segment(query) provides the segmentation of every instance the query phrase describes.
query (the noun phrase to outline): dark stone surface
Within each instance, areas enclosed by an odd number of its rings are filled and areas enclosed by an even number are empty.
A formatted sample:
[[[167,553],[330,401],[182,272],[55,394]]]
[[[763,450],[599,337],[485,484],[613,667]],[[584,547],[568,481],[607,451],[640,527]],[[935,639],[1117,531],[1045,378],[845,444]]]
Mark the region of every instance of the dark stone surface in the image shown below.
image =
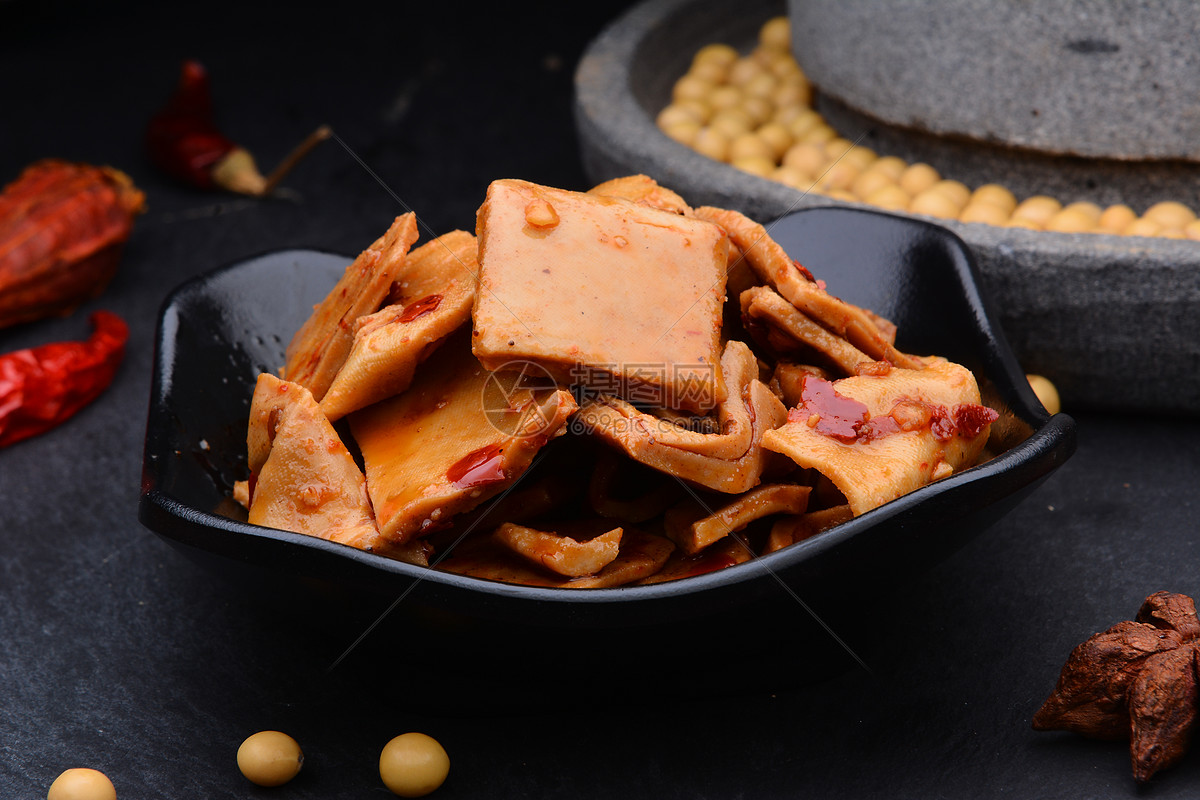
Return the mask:
[[[282,199],[255,201],[194,192],[163,181],[143,160],[139,138],[145,119],[172,87],[179,59],[194,55],[210,65],[224,126],[269,165],[317,123],[328,122],[371,170],[434,231],[470,225],[488,180],[509,175],[575,188],[587,186],[571,119],[572,67],[585,45],[619,9],[580,5],[570,25],[551,8],[527,5],[476,19],[465,5],[340,4],[315,14],[254,3],[215,5],[184,25],[178,5],[119,3],[80,5],[10,1],[0,6],[0,55],[6,116],[0,128],[0,172],[9,179],[31,160],[53,154],[127,169],[150,199],[106,295],[72,316],[0,332],[3,350],[85,335],[85,311],[100,306],[122,313],[133,329],[128,355],[114,386],[63,427],[0,453],[0,797],[39,798],[65,767],[87,765],[111,775],[120,798],[357,798],[386,796],[376,771],[379,749],[392,735],[415,728],[440,738],[451,755],[451,776],[435,797],[1034,797],[1137,797],[1123,746],[1030,731],[1029,720],[1073,644],[1135,611],[1144,596],[1162,587],[1195,594],[1200,552],[1194,535],[1200,428],[1193,422],[1134,415],[1081,414],[1078,454],[1010,516],[942,565],[904,577],[904,588],[865,608],[850,597],[811,606],[868,667],[862,669],[828,638],[811,638],[810,611],[794,604],[797,626],[777,629],[781,643],[801,646],[795,673],[763,675],[763,667],[679,675],[647,662],[637,677],[667,700],[600,704],[555,663],[494,647],[464,657],[452,679],[429,666],[440,660],[404,629],[368,629],[389,603],[349,608],[235,585],[224,566],[193,563],[137,524],[136,511],[155,319],[167,292],[193,275],[262,251],[305,246],[352,254],[370,242],[402,206],[345,149],[328,142],[296,171]],[[297,736],[308,756],[301,776],[281,790],[257,791],[237,773],[233,755],[244,736],[269,727]],[[1200,780],[1200,756],[1194,753],[1151,787],[1156,798],[1192,797]],[[499,684],[490,678],[496,663],[525,666],[523,679]],[[705,691],[688,699],[678,689],[700,682]]]
[[[936,220],[959,235],[974,249],[988,291],[1016,353],[1027,371],[1048,375],[1071,406],[1099,410],[1133,410],[1194,416],[1200,412],[1200,244],[1194,241],[1042,232]],[[668,138],[654,125],[654,115],[666,104],[673,84],[699,47],[717,40],[748,50],[761,23],[788,10],[784,2],[765,0],[734,6],[714,0],[653,0],[633,8],[590,47],[579,70],[576,115],[586,170],[595,182],[631,172],[649,173],[693,203],[736,208],[764,223],[794,208],[844,204],[820,195],[807,194],[707,158]],[[1156,189],[1155,176],[1174,186],[1180,179],[1169,165],[1141,179],[1121,167],[1126,182],[1139,197]],[[878,129],[858,116],[843,121],[845,138],[873,143]],[[949,177],[955,177],[954,164],[965,159],[926,142],[926,155]],[[1072,166],[1042,186],[1087,183],[1089,168]],[[1098,203],[1113,195],[1103,167],[1097,167],[1091,177]],[[964,169],[979,169],[992,156],[974,149],[975,164]],[[1001,182],[1014,168],[993,176]],[[1033,170],[1023,165],[1026,181]]]

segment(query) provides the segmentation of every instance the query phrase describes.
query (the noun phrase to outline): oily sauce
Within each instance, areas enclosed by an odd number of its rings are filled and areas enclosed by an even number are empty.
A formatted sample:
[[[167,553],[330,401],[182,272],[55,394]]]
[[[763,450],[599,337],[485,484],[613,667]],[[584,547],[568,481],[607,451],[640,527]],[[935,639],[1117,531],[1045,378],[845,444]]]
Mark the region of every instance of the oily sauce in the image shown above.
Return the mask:
[[[803,379],[801,389],[801,403],[789,413],[789,421],[806,422],[815,415],[817,419],[814,428],[821,433],[844,442],[852,442],[858,438],[859,428],[869,419],[869,411],[866,405],[856,400],[839,395],[830,381],[811,375],[806,375]]]
[[[846,443],[866,443],[897,433],[928,429],[938,441],[947,441],[957,435],[972,440],[1000,416],[997,412],[985,406],[970,403],[958,404],[951,410],[942,405],[911,398],[901,398],[889,413],[871,417],[865,404],[839,394],[831,382],[813,375],[805,375],[801,388],[801,402],[788,415],[789,421],[810,424],[820,433]]]
[[[492,444],[471,452],[452,465],[446,472],[446,477],[456,488],[470,488],[505,481],[508,477],[505,468],[505,461],[502,446]]]

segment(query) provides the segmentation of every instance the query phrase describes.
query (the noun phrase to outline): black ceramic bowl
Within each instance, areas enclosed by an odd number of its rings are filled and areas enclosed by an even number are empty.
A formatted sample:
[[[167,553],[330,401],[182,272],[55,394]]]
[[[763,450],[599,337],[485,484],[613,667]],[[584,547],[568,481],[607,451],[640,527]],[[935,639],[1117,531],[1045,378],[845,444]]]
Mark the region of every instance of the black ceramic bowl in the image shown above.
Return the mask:
[[[145,445],[140,521],[169,542],[227,572],[245,571],[253,582],[268,575],[286,585],[342,594],[372,594],[399,619],[420,619],[457,632],[483,630],[512,644],[511,633],[582,637],[593,642],[638,631],[661,646],[663,629],[682,635],[732,619],[738,632],[751,630],[741,622],[784,614],[792,623],[821,621],[796,608],[832,595],[869,596],[943,559],[1010,509],[1068,458],[1075,446],[1075,426],[1070,416],[1047,414],[1033,394],[978,288],[971,253],[956,236],[933,224],[875,212],[842,208],[813,208],[790,213],[768,226],[774,237],[837,295],[886,315],[899,326],[898,346],[912,353],[942,355],[970,367],[978,377],[985,401],[1003,414],[992,435],[1002,452],[990,461],[923,488],[809,540],[745,564],[675,582],[599,590],[544,589],[491,582],[421,568],[307,536],[251,525],[229,495],[234,480],[245,477],[245,431],[254,379],[261,370],[277,370],[287,341],[344,270],[349,257],[305,250],[276,252],[224,267],[182,285],[165,300],[161,315]],[[721,640],[731,644],[738,638],[726,631]]]

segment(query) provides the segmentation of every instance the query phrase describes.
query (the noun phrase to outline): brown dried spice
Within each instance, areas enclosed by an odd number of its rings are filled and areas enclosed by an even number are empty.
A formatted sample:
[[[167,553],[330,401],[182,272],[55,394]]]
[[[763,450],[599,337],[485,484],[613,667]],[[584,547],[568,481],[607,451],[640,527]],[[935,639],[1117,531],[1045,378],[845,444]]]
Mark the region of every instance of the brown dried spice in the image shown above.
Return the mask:
[[[1065,730],[1098,739],[1129,739],[1133,775],[1140,783],[1149,780],[1157,771],[1177,763],[1186,751],[1197,714],[1197,671],[1200,658],[1200,624],[1192,597],[1162,590],[1146,598],[1134,621],[1123,621],[1081,643],[1072,651],[1050,696],[1033,717],[1034,730]]]

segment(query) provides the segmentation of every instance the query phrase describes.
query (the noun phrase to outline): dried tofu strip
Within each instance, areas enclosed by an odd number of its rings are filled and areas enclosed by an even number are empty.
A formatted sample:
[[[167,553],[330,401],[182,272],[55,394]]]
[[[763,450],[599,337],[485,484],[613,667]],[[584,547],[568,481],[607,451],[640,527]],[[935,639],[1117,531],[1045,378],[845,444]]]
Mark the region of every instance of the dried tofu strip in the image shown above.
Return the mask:
[[[393,292],[401,301],[358,319],[349,353],[321,402],[322,408],[331,420],[336,420],[354,411],[398,394],[408,387],[419,364],[431,355],[447,336],[469,321],[475,296],[475,274],[477,267],[473,235],[459,233],[446,242],[444,238],[431,241],[411,253],[401,279]]]
[[[811,320],[770,287],[754,287],[742,293],[740,300],[744,315],[750,319],[769,326],[801,344],[806,345],[823,354],[846,374],[854,374],[857,364],[874,362],[871,357],[844,339]]]
[[[738,419],[743,410],[748,417],[749,436],[746,448],[732,457],[715,457],[710,452],[730,452],[738,448],[716,446],[743,441],[740,430],[728,434],[698,434],[680,429],[651,414],[647,414],[616,398],[604,397],[586,404],[580,411],[580,420],[587,430],[642,464],[696,485],[727,493],[741,493],[757,485],[771,458],[760,445],[764,431],[785,423],[787,411],[777,397],[757,377],[757,361],[743,342],[729,341],[722,361],[727,374],[728,396],[722,404],[728,419]],[[714,445],[702,452],[679,446],[680,442],[693,443],[703,436],[715,437]]]
[[[531,463],[535,455],[549,440],[565,431],[565,423],[577,407],[570,393],[559,389],[537,390],[509,384],[492,393],[489,387],[512,379],[509,374],[488,372],[470,353],[470,330],[465,328],[439,348],[437,357],[424,363],[410,388],[400,395],[352,413],[347,419],[364,458],[368,488],[382,535],[400,544],[451,524],[454,516],[474,508],[511,485]]]
[[[596,435],[622,450],[634,460],[694,485],[731,494],[741,493],[757,485],[772,460],[772,453],[761,448],[761,436],[766,429],[784,424],[788,412],[767,386],[756,380],[742,391],[748,396],[752,425],[752,446],[741,456],[734,459],[714,458],[656,442],[648,431],[638,426],[636,417],[626,417],[613,407],[602,402],[590,403],[580,410],[580,420]]]
[[[660,571],[676,547],[666,538],[634,529],[626,529],[623,533],[617,557],[595,575],[573,578],[559,576],[539,567],[516,555],[490,537],[482,537],[464,542],[439,563],[438,567],[449,572],[488,580],[542,587],[577,589],[611,588],[639,582]]]
[[[699,553],[689,555],[676,548],[660,571],[638,582],[640,586],[677,580],[713,572],[750,561],[755,555],[746,543],[735,537],[729,537],[716,543]]]
[[[533,563],[538,564],[559,575],[574,578],[589,576],[598,573],[617,558],[623,531],[622,527],[616,527],[584,541],[579,541],[569,536],[505,522],[492,535],[504,546]]]
[[[248,510],[250,503],[250,485],[248,480],[235,480],[232,493],[232,499],[239,505]]]
[[[714,458],[730,459],[741,457],[752,445],[752,428],[749,409],[741,392],[730,392],[718,408],[716,413],[720,434],[706,433],[689,429],[653,413],[640,412],[632,405],[618,398],[613,398],[607,402],[619,409],[625,417],[637,420],[637,425],[659,444]],[[721,360],[723,374],[730,387],[744,388],[759,377],[757,359],[744,343],[735,341],[727,344]]]
[[[979,424],[995,413],[981,407],[978,387],[970,370],[939,358],[920,370],[894,368],[886,374],[854,376],[830,383],[837,396],[828,399],[827,408],[800,406],[790,412],[787,424],[764,434],[763,447],[790,457],[799,467],[815,469],[834,483],[857,516],[975,462],[987,440],[990,424]],[[845,427],[846,416],[837,409],[846,405],[841,399],[849,400],[852,407],[862,406],[868,428],[883,431],[882,435],[856,435]],[[966,425],[955,424],[962,411]],[[846,431],[838,434],[833,425]]]
[[[397,217],[386,233],[352,262],[327,296],[314,307],[313,313],[296,333],[286,349],[285,378],[306,387],[319,402],[323,398],[351,348],[356,320],[379,309],[384,302],[397,275],[403,267],[409,250],[419,235],[415,216],[412,212]]]
[[[394,281],[386,301],[388,305],[406,306],[430,295],[439,293],[441,288],[453,281],[459,281],[473,285],[477,283],[479,269],[477,240],[474,234],[463,230],[455,230],[439,236],[411,250],[408,255],[403,269]]]
[[[620,177],[601,183],[588,190],[588,194],[612,197],[618,197],[665,211],[680,214],[690,214],[692,209],[677,193],[660,185],[653,179],[643,174]]]
[[[264,372],[259,376],[252,401],[248,437],[253,478],[248,519],[254,524],[310,535],[371,551],[389,550],[376,527],[363,476],[353,458],[307,389]]]
[[[722,434],[722,426],[717,417],[711,414],[703,415],[690,414],[672,409],[651,406],[644,409],[659,419],[670,423],[692,433],[705,434]]]
[[[792,484],[767,484],[755,488],[714,511],[692,498],[670,509],[664,517],[664,530],[668,537],[678,545],[682,553],[690,555],[698,553],[718,541],[746,527],[754,521],[776,514],[801,514],[807,507],[811,487]]]
[[[764,553],[774,552],[808,538],[850,520],[854,516],[849,505],[839,505],[779,519],[773,524],[763,549]]]
[[[884,360],[894,365],[915,369],[921,366],[920,359],[898,351],[892,342],[892,331],[879,328],[875,321],[878,317],[870,312],[832,296],[804,270],[804,272],[770,236],[765,227],[737,211],[704,206],[694,209],[693,216],[715,223],[723,228],[754,270],[784,298],[802,312],[869,355],[869,360]]]
[[[352,412],[401,393],[410,385],[418,366],[433,354],[448,335],[469,321],[474,288],[457,284],[444,287],[443,293],[433,296],[439,302],[429,314],[414,317],[408,309],[389,307],[360,319],[350,353],[321,402],[322,407],[331,420],[337,420]]]

